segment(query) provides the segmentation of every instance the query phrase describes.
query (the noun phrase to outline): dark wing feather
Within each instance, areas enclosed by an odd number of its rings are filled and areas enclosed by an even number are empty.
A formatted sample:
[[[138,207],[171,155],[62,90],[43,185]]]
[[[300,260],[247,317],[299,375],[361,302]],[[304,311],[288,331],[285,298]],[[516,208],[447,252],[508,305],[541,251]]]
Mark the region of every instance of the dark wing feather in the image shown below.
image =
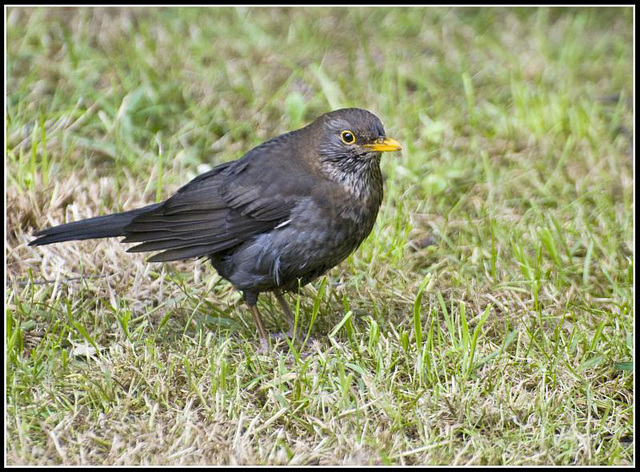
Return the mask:
[[[287,169],[283,169],[283,159],[278,159],[274,151],[279,148],[273,145],[289,135],[283,135],[252,150],[240,160],[227,163],[197,177],[156,208],[137,217],[124,228],[126,237],[122,242],[143,243],[129,249],[130,252],[165,251],[153,256],[148,260],[155,262],[201,257],[229,249],[256,235],[270,230],[287,219],[299,200],[309,194],[311,180],[306,178],[306,172],[295,159],[284,160]],[[286,182],[282,182],[282,173],[290,175]]]

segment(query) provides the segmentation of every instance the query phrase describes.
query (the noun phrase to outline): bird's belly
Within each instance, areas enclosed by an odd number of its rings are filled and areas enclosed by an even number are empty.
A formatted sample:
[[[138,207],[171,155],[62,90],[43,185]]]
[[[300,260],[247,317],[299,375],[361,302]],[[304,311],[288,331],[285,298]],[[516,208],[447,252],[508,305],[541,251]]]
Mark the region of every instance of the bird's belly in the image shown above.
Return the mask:
[[[371,231],[377,211],[373,214],[353,218],[348,215],[327,217],[319,212],[306,211],[302,216],[282,223],[271,231],[257,236],[246,242],[230,254],[224,264],[213,264],[219,272],[241,290],[264,291],[276,289],[290,290],[310,282],[341,262],[358,247]]]
[[[328,222],[324,225],[315,227],[308,227],[301,230],[291,229],[287,244],[277,246],[276,254],[280,259],[280,277],[287,279],[299,279],[305,284],[318,277],[344,260],[359,246],[369,233],[348,221]]]

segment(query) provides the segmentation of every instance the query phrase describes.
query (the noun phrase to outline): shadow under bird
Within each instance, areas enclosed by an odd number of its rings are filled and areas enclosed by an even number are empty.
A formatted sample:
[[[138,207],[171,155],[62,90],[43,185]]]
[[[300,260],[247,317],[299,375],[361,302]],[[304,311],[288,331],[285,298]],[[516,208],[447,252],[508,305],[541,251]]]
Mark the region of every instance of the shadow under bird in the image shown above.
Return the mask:
[[[273,291],[292,327],[294,315],[283,296],[283,291],[291,291],[314,280],[342,261],[357,248],[372,230],[383,196],[383,180],[379,164],[382,152],[402,150],[402,145],[387,136],[379,117],[364,109],[348,108],[324,114],[305,127],[273,138],[252,149],[238,160],[224,163],[190,181],[165,201],[129,211],[72,222],[40,231],[29,245],[44,245],[66,241],[124,236],[123,243],[141,243],[130,248],[128,252],[162,251],[147,260],[158,262],[207,257],[221,276],[241,291],[254,319],[263,347],[269,342],[257,305],[258,294]]]

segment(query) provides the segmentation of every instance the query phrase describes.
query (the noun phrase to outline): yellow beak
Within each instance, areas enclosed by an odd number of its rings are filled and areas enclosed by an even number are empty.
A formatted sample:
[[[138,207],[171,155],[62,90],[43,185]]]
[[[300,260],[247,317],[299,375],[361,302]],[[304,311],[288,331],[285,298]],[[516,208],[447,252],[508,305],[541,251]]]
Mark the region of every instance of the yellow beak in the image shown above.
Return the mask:
[[[376,142],[369,144],[364,144],[363,147],[368,150],[375,152],[382,152],[399,151],[403,149],[401,144],[392,138],[387,137],[385,138],[379,138]]]

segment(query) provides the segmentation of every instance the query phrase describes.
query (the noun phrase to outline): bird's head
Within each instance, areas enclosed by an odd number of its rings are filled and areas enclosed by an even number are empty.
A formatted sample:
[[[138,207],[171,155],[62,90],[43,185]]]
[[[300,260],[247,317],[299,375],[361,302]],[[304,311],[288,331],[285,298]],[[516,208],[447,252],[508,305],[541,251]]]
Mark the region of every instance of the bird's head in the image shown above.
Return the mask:
[[[315,135],[315,139],[320,160],[327,166],[342,169],[343,171],[356,170],[378,162],[382,152],[399,151],[403,147],[395,140],[386,136],[383,124],[377,116],[367,110],[355,108],[346,108],[337,110],[321,116],[310,125],[311,130]]]

